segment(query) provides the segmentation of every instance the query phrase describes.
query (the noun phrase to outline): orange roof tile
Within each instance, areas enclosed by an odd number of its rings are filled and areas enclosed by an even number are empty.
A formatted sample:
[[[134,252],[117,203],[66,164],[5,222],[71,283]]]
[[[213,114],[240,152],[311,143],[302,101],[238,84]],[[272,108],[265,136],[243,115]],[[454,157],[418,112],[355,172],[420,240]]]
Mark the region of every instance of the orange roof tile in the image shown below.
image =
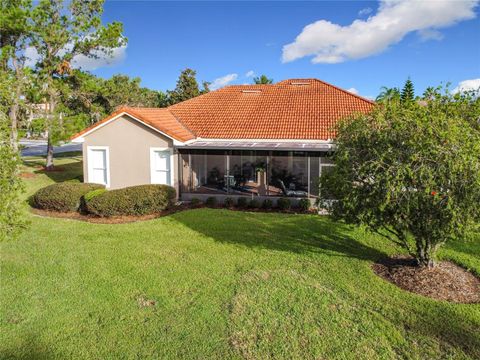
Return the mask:
[[[163,109],[151,108],[123,108],[124,111],[180,141],[187,141],[195,138],[212,139],[282,139],[325,140],[335,137],[333,127],[342,118],[357,112],[366,113],[373,109],[373,102],[332,85],[316,79],[289,79],[275,84],[261,85],[234,85],[225,87]],[[94,126],[110,119],[113,115]]]
[[[115,117],[120,114],[125,113],[130,115],[148,125],[160,131],[174,139],[183,142],[194,139],[195,137],[192,132],[187,129],[174,115],[165,108],[144,108],[122,107],[106,118],[72,136],[71,139],[74,139],[83,135]]]

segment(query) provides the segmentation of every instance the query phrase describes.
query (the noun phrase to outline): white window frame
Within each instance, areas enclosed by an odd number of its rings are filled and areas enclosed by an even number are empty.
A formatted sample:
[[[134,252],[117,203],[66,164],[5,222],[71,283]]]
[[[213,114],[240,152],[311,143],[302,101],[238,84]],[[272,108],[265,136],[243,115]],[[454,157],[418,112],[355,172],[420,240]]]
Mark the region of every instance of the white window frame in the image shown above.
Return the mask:
[[[153,182],[155,170],[154,169],[154,153],[158,151],[166,152],[167,150],[170,154],[169,160],[170,162],[170,166],[169,170],[170,174],[170,186],[174,187],[174,159],[173,148],[169,147],[150,147],[150,183],[153,184],[158,184]]]
[[[88,179],[87,179],[90,184],[90,180],[93,173],[92,162],[90,161],[91,155],[90,155],[92,150],[105,150],[106,160],[106,178],[107,182],[105,185],[106,188],[110,188],[110,169],[109,150],[109,146],[87,146],[87,155],[88,175]]]

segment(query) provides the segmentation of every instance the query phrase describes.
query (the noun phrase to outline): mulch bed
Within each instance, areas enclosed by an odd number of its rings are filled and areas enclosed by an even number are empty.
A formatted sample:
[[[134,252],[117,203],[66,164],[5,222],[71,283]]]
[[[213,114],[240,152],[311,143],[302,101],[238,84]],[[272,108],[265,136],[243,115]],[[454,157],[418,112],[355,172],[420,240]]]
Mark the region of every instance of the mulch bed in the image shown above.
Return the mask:
[[[18,175],[22,178],[33,178],[37,176],[33,173],[29,172],[22,172]]]
[[[417,266],[413,258],[404,256],[398,256],[385,259],[372,265],[373,270],[377,275],[405,290],[438,300],[443,300],[455,303],[480,303],[480,279],[463,268],[449,261],[444,261],[437,263],[435,267],[431,269]]]
[[[70,219],[100,224],[114,224],[129,223],[154,219],[175,213],[184,209],[185,208],[181,206],[179,206],[174,208],[157,213],[153,214],[145,215],[120,216],[108,217],[100,217],[91,215],[87,215],[81,214],[77,212],[63,212],[51,211],[33,208],[31,208],[31,212],[37,216]]]

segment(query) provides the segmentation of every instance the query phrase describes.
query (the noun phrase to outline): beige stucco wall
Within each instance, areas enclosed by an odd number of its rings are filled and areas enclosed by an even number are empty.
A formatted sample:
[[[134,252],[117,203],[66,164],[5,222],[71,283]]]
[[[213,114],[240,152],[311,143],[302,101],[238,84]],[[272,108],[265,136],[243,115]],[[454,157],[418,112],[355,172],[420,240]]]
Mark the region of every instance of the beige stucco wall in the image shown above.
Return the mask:
[[[173,148],[173,140],[149,128],[125,115],[94,131],[85,137],[83,145],[83,161],[84,181],[88,182],[88,146],[105,146],[109,148],[110,189],[113,189],[142,184],[150,184],[150,148],[154,147],[161,148]],[[174,153],[171,166],[171,171],[173,171],[173,184],[176,189],[178,195],[178,155]]]

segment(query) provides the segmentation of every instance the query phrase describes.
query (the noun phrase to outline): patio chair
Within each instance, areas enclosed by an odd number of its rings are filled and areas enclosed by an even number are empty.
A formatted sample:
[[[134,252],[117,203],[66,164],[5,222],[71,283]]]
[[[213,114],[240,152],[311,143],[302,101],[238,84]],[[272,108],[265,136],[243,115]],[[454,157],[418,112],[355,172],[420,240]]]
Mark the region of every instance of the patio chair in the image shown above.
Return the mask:
[[[296,190],[288,190],[282,180],[278,180],[281,188],[284,194],[288,197],[304,197],[308,196],[308,193],[304,191]]]

